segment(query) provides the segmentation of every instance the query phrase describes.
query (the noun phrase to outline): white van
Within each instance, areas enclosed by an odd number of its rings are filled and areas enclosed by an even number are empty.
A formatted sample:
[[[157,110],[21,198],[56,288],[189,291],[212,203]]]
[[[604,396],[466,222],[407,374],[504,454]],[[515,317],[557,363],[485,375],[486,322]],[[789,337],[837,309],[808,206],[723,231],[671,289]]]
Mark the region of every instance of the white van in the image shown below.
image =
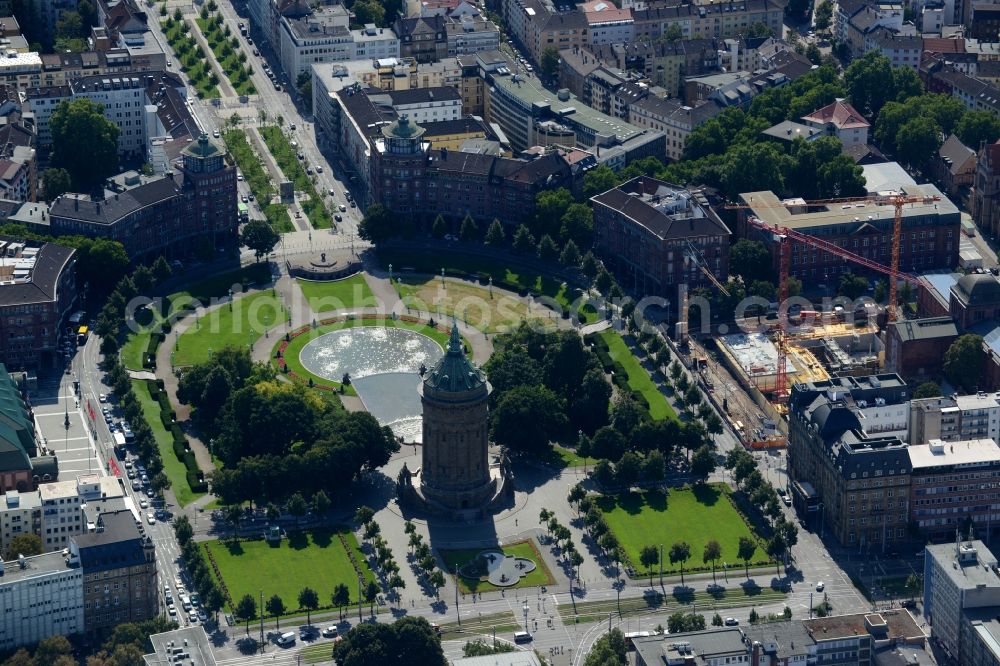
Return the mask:
[[[531,633],[523,631],[519,631],[514,633],[514,643],[526,643],[531,641],[532,637]]]
[[[185,594],[180,597],[183,609],[186,611],[192,611],[192,606],[191,601],[189,596]]]
[[[291,631],[281,634],[276,643],[281,646],[287,646],[294,645],[296,641],[296,633]]]

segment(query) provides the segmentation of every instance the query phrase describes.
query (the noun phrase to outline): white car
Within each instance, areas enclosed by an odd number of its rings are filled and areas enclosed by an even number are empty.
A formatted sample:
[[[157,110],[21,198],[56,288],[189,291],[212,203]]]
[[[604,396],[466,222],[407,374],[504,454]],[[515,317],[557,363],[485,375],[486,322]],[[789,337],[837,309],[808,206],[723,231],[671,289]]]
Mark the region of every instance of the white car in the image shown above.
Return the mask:
[[[323,168],[321,165],[317,165],[316,170],[317,173],[323,173]]]
[[[241,182],[245,179],[241,173],[237,173],[237,180]]]
[[[341,204],[339,207],[340,212],[346,212],[347,208],[345,205]]]
[[[146,516],[148,524],[153,525],[155,525],[156,521],[155,517],[153,513],[154,512],[148,512]]]
[[[99,402],[102,403],[106,403],[107,401],[107,395],[102,393],[99,396]]]
[[[739,625],[739,621],[735,618],[730,617],[726,617],[724,621],[725,626],[737,626]]]
[[[168,607],[167,610],[168,610],[168,614],[172,617],[176,617],[177,615],[177,611],[175,605],[171,603]]]
[[[816,591],[820,592],[824,591],[826,585],[822,582],[818,582],[816,586]]]
[[[322,630],[322,636],[329,638],[338,636],[339,631],[337,626],[331,625]]]
[[[144,499],[140,501],[140,508],[145,509],[149,507],[148,501]]]

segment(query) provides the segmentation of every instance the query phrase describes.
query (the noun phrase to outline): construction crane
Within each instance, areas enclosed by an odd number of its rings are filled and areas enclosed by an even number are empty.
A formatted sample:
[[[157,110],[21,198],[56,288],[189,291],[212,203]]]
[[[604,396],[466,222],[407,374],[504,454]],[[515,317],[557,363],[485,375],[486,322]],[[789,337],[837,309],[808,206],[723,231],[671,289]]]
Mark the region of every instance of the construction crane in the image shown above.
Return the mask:
[[[690,240],[685,240],[685,259],[696,265],[715,287],[727,297],[731,294],[724,284],[718,280],[708,267],[703,254]],[[681,300],[675,336],[679,343],[683,344],[687,338],[688,316],[688,291],[685,284],[685,288],[681,290]]]
[[[895,211],[893,227],[891,261],[888,267],[871,259],[851,252],[831,242],[775,224],[769,224],[752,215],[747,218],[748,225],[774,234],[779,242],[779,304],[786,304],[788,296],[788,281],[791,263],[791,240],[820,249],[873,270],[890,276],[888,311],[889,321],[895,321],[897,314],[897,284],[900,279],[917,285],[916,278],[899,270],[899,261],[903,206],[908,203],[929,203],[941,200],[937,195],[915,195],[894,194],[807,201],[790,204],[726,204],[725,209],[785,208],[792,206],[819,207],[838,204],[871,203],[894,206]],[[784,329],[779,328],[775,340],[777,352],[775,394],[779,401],[787,396],[787,341]],[[787,319],[781,325],[787,325]]]

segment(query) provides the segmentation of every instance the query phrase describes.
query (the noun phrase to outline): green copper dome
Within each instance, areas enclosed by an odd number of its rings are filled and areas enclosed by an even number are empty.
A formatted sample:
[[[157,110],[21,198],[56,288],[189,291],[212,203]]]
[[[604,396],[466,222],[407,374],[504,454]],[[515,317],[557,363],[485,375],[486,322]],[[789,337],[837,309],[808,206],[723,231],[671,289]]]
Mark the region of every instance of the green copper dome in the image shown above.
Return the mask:
[[[483,386],[486,382],[480,370],[474,367],[466,357],[456,322],[452,328],[447,352],[427,374],[424,379],[425,386],[438,391],[449,392],[468,392]]]
[[[188,146],[183,149],[182,154],[188,156],[198,158],[206,158],[220,155],[224,152],[216,143],[209,139],[208,134],[203,132],[196,141],[192,141]]]

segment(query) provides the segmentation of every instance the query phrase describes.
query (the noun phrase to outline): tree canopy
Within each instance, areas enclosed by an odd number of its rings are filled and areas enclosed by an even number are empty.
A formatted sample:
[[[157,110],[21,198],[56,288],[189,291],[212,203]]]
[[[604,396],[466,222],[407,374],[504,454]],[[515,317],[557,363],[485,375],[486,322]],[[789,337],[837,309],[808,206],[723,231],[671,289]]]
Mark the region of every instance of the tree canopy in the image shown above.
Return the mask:
[[[247,223],[244,227],[240,235],[240,241],[242,245],[254,251],[254,255],[256,260],[266,256],[271,252],[280,240],[278,235],[271,226],[266,221],[254,219]]]
[[[323,397],[300,386],[276,381],[272,370],[265,365],[251,362],[247,349],[224,348],[215,353],[208,362],[194,366],[183,375],[178,387],[178,400],[195,407],[194,415],[205,435],[215,440],[213,450],[226,464],[212,478],[213,491],[225,504],[237,504],[245,500],[278,501],[285,499],[293,488],[312,498],[319,492],[332,494],[341,492],[364,471],[383,466],[399,446],[390,429],[381,426],[368,412],[347,412],[337,408]]]
[[[408,616],[391,623],[365,623],[356,625],[334,645],[333,656],[339,666],[381,666],[392,663],[409,664],[420,664],[430,666],[445,666],[447,662],[444,656],[439,637],[434,629],[424,617]]]
[[[961,388],[964,393],[971,393],[978,390],[983,370],[985,358],[982,336],[974,334],[965,334],[956,339],[945,353],[944,360],[944,371],[949,380],[956,386]]]
[[[77,191],[85,191],[102,182],[116,171],[118,164],[118,147],[117,142],[120,131],[116,125],[105,118],[103,106],[87,98],[61,101],[52,113],[50,123],[53,151],[50,159],[53,166],[63,168],[68,172]]]

